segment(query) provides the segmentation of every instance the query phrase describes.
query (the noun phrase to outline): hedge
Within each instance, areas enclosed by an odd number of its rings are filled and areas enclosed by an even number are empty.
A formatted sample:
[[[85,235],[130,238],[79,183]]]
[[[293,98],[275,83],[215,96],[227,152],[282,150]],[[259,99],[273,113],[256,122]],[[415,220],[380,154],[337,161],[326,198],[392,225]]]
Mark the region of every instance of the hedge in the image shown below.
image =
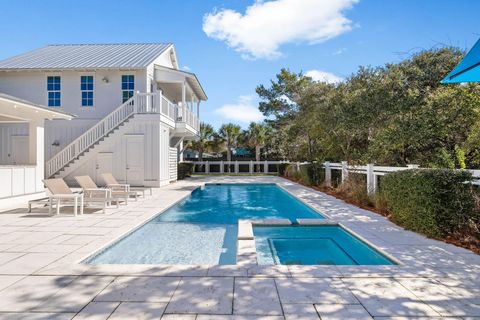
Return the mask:
[[[392,215],[392,220],[406,228],[433,237],[442,237],[460,230],[472,221],[478,221],[478,213],[475,209],[475,199],[471,183],[472,177],[469,172],[444,169],[417,169],[396,172],[383,176],[379,194],[379,199]]]
[[[283,175],[289,178],[301,181],[307,185],[311,186],[315,185],[319,185],[323,183],[325,179],[325,171],[320,163],[311,163],[309,164],[304,164],[300,165],[300,169],[298,172],[296,164],[291,164],[286,167]]]
[[[184,179],[187,177],[191,176],[193,173],[194,164],[190,163],[178,163],[177,170],[177,179],[180,180]]]

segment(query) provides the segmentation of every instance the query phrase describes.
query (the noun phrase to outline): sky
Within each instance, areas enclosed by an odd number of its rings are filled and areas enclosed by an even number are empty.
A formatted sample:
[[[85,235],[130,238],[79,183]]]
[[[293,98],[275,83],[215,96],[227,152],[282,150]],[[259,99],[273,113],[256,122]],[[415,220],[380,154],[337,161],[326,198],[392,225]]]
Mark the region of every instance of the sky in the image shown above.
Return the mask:
[[[233,122],[245,127],[252,121],[262,121],[262,116],[257,107],[259,100],[255,93],[256,86],[269,83],[282,68],[304,73],[318,80],[333,82],[341,81],[362,66],[376,66],[399,61],[418,51],[446,45],[469,49],[480,36],[479,16],[480,0],[273,0],[269,1],[239,0],[222,1],[208,0],[128,0],[84,0],[80,1],[50,0],[0,0],[0,34],[2,38],[0,49],[0,60],[49,44],[72,43],[135,43],[174,42],[181,69],[196,73],[209,98],[201,107],[201,119],[217,128],[223,123]]]

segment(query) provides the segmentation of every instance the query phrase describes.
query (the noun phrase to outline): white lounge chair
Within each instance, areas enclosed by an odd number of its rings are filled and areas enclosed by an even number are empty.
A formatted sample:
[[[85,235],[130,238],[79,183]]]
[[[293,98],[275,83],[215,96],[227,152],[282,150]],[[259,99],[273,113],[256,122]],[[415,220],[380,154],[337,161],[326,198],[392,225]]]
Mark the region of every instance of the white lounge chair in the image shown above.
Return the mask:
[[[67,203],[73,203],[74,207],[74,215],[77,216],[77,211],[78,205],[80,208],[80,214],[83,214],[84,204],[84,197],[83,193],[74,193],[68,186],[63,179],[59,178],[60,179],[47,179],[43,180],[45,185],[51,194],[49,196],[49,214],[51,214],[53,202],[56,201],[56,211],[57,215],[60,214],[60,207],[62,202]]]
[[[138,193],[136,192],[141,192],[143,197],[145,197],[145,191],[148,190],[150,191],[150,195],[152,195],[152,188],[150,187],[132,187],[128,184],[120,184],[116,179],[111,173],[104,173],[101,175],[105,182],[107,187],[119,190],[117,189]]]
[[[84,199],[86,203],[98,203],[102,205],[103,213],[107,212],[106,211],[106,207],[110,205],[114,200],[118,209],[119,203],[118,197],[113,197],[110,189],[103,188],[99,188],[91,178],[91,177],[87,175],[85,176],[78,176],[74,177],[75,179],[83,190],[84,195]],[[128,197],[128,195],[124,195],[124,197]]]

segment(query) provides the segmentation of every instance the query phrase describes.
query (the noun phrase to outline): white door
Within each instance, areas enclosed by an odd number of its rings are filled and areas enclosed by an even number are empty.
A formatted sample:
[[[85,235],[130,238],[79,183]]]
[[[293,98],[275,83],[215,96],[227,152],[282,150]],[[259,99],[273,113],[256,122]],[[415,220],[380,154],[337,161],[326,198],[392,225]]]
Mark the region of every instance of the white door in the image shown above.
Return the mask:
[[[99,185],[105,185],[105,182],[102,177],[101,178],[102,173],[112,173],[113,175],[113,153],[98,153],[96,159],[96,183]]]
[[[24,164],[28,164],[29,160],[29,141],[28,136],[12,136],[12,150],[11,155],[12,163],[16,165]]]
[[[125,136],[126,144],[126,183],[133,185],[140,186],[144,185],[144,139],[143,135],[133,135],[129,136]]]

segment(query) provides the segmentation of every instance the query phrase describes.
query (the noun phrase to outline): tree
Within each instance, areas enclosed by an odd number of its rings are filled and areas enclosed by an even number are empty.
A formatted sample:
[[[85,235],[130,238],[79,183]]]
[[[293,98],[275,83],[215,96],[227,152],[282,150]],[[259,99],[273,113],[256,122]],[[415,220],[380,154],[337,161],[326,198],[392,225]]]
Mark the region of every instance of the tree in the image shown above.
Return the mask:
[[[308,77],[282,69],[269,86],[259,85],[256,90],[261,99],[259,109],[267,118],[266,122],[276,131],[270,147],[290,160],[322,161],[327,160],[335,161],[346,160],[352,163],[374,163],[386,165],[418,164],[425,167],[468,167],[480,165],[480,88],[479,84],[441,86],[440,81],[462,58],[463,52],[455,48],[440,48],[421,51],[399,62],[377,67],[361,67],[348,78],[337,84],[315,82]]]
[[[210,150],[213,146],[213,144],[215,136],[215,131],[213,127],[209,124],[202,122],[201,122],[200,126],[199,139],[195,141],[192,141],[191,146],[192,149],[198,152],[199,157],[199,161],[203,161],[203,153],[208,150]]]
[[[241,127],[232,123],[226,123],[228,124],[223,124],[220,128],[218,133],[220,137],[221,137],[225,144],[227,149],[227,161],[231,161],[231,156],[232,150],[237,144],[237,140],[241,132]],[[230,166],[228,166],[228,172],[230,172]]]
[[[266,144],[269,137],[269,128],[266,124],[251,122],[246,132],[246,141],[249,146],[255,149],[255,158],[257,162],[260,162],[261,150]],[[256,165],[259,166],[259,164]]]

